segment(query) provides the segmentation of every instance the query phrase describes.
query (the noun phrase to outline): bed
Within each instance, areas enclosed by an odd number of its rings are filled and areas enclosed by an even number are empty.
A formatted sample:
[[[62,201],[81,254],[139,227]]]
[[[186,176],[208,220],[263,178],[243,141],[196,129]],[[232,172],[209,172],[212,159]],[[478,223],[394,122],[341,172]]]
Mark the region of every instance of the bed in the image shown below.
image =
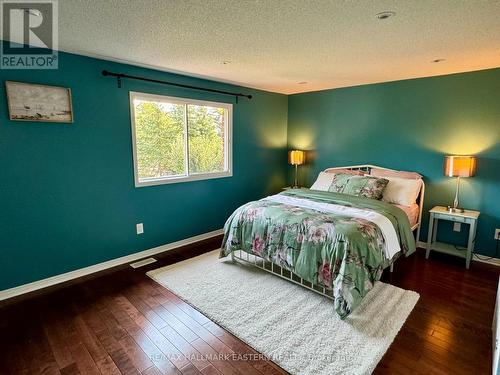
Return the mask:
[[[380,278],[384,269],[392,269],[395,262],[401,255],[408,256],[415,251],[415,236],[419,236],[425,187],[422,180],[414,204],[402,207],[385,201],[335,192],[306,189],[291,189],[239,207],[229,218],[224,227],[224,237],[220,257],[230,256],[233,261],[252,265],[307,288],[332,300],[336,313],[343,319],[352,312]],[[339,171],[354,171],[360,175],[369,175],[375,171],[389,173],[398,171],[371,165],[360,165],[345,167],[328,168],[324,173],[335,173]]]

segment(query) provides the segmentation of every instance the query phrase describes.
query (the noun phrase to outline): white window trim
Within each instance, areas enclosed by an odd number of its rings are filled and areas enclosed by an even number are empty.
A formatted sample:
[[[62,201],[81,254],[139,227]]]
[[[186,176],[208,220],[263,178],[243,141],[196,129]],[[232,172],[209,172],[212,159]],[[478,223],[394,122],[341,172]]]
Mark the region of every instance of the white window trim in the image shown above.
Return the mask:
[[[130,101],[130,107],[133,153],[134,173],[135,187],[151,186],[175,183],[204,180],[219,178],[230,177],[233,175],[232,164],[232,134],[233,112],[233,105],[229,103],[200,100],[178,97],[174,97],[129,91]],[[225,169],[223,172],[203,173],[194,173],[190,174],[188,169],[189,159],[187,143],[187,131],[185,134],[185,143],[186,147],[185,154],[186,169],[188,174],[169,176],[159,178],[139,179],[136,144],[135,117],[135,112],[134,99],[139,99],[170,103],[200,105],[217,107],[226,109],[226,120],[227,126],[224,135],[224,141]]]

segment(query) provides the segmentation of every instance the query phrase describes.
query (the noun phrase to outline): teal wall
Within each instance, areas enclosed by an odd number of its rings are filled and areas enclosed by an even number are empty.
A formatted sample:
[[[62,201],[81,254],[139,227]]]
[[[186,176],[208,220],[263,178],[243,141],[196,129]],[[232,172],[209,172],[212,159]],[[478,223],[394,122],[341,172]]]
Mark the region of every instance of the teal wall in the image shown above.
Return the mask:
[[[477,247],[482,254],[492,254],[494,250],[493,232],[500,224],[500,69],[347,88],[287,96],[69,54],[60,53],[59,70],[0,70],[0,79],[63,86],[72,88],[75,122],[71,124],[42,123],[9,121],[4,89],[0,101],[0,290],[34,281],[221,228],[228,215],[240,204],[277,191],[286,184],[291,170],[285,163],[287,147],[308,150],[309,163],[300,170],[303,182],[310,184],[320,170],[330,166],[369,163],[397,169],[414,170],[424,175],[427,185],[426,210],[434,205],[451,203],[455,180],[442,176],[442,158],[444,154],[476,154],[478,158],[478,176],[463,181],[462,198],[463,207],[481,210],[478,232]],[[218,101],[232,101],[231,97],[126,80],[118,90],[115,79],[100,76],[103,69],[214,88],[247,92],[255,96],[251,101],[244,99],[234,106],[233,133],[233,177],[139,188],[134,187],[128,91],[136,91]],[[450,228],[441,228],[440,235],[461,245],[466,234],[451,232]],[[137,222],[144,222],[145,233],[139,236],[134,233]],[[426,213],[422,237],[426,234],[428,217]]]
[[[493,254],[495,249],[494,228],[500,228],[500,68],[475,72],[322,91],[289,96],[288,131],[288,147],[309,150],[310,163],[302,170],[304,182],[311,184],[319,171],[327,167],[356,164],[373,164],[396,169],[416,171],[423,175],[426,183],[425,218],[422,235],[423,240],[427,232],[428,209],[436,205],[446,205],[452,202],[456,180],[442,176],[443,154],[474,154],[478,156],[478,169],[476,177],[462,180],[461,202],[464,207],[481,211],[479,222],[476,249],[483,254]],[[461,233],[452,232],[448,226],[439,231],[439,236],[463,245],[465,224]]]
[[[4,88],[0,100],[0,290],[80,268],[221,228],[229,214],[242,203],[276,191],[285,184],[286,161],[287,96],[280,95],[69,54],[59,53],[59,70],[0,70],[0,81],[11,80],[62,86],[72,88],[75,123],[67,124],[9,121]],[[242,99],[233,108],[233,177],[140,188],[134,188],[129,102],[128,91],[136,91],[218,101],[233,101],[232,97],[180,89],[143,82],[124,80],[122,89],[117,89],[116,80],[101,76],[102,69],[221,89],[247,92],[253,95],[253,100]],[[136,235],[134,225],[143,221],[145,231],[144,235]]]

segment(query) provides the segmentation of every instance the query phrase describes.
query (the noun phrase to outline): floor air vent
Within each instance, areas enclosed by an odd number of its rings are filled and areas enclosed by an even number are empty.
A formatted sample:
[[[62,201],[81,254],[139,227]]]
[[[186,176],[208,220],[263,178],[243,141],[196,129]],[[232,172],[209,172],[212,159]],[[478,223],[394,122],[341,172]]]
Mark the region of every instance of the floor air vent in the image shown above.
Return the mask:
[[[135,269],[149,264],[153,263],[157,261],[155,258],[147,258],[130,264],[131,267]]]

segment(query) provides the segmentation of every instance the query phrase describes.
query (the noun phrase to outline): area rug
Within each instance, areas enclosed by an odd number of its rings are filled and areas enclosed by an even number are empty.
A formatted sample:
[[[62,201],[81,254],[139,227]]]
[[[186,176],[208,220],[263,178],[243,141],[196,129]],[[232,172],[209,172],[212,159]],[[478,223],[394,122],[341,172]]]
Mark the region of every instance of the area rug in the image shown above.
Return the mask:
[[[334,312],[332,301],[302,287],[250,266],[232,263],[229,258],[218,260],[218,250],[175,264],[148,272],[149,276],[195,307],[211,319],[292,374],[368,374],[372,372],[392,342],[420,297],[417,293],[380,282],[367,294],[362,303],[344,322]]]

